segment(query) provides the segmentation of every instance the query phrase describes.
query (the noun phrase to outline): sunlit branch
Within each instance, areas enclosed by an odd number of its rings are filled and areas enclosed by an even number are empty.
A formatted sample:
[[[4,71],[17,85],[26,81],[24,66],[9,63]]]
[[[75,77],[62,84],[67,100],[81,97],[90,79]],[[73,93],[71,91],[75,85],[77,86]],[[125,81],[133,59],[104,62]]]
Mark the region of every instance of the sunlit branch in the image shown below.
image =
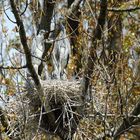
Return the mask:
[[[12,69],[18,69],[16,70],[27,68],[27,65],[23,65],[25,66],[13,67],[15,66],[0,66],[0,69],[9,69],[7,70]]]
[[[39,77],[36,72],[34,67],[32,63],[31,53],[27,43],[27,39],[26,34],[24,27],[23,22],[19,14],[16,6],[14,0],[10,0],[10,2],[11,8],[16,20],[17,24],[17,25],[19,28],[19,33],[21,42],[25,53],[26,59],[26,64],[28,69],[35,84],[35,86],[38,92],[38,95],[42,104],[44,104],[44,91],[40,82]],[[44,107],[45,111],[50,111],[51,109],[51,108],[48,102],[45,102],[45,106]],[[53,113],[50,113],[49,117],[51,118],[48,118],[52,121],[54,121],[55,120],[54,115]]]
[[[14,0],[10,0],[10,2],[13,14],[14,14],[17,24],[17,25],[19,28],[19,32],[21,43],[22,43],[26,58],[26,61],[29,72],[30,72],[33,79],[36,85],[37,86],[41,87],[41,85],[37,74],[33,66],[32,62],[31,53],[27,43],[26,33],[24,27],[23,22],[20,16],[16,6],[14,2]]]

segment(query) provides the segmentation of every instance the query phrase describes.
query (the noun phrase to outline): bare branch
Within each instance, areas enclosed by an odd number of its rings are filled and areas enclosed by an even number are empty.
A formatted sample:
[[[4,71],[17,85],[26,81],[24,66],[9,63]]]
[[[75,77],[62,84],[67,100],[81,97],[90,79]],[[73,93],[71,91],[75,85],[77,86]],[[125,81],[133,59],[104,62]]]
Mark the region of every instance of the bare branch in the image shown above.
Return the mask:
[[[43,9],[42,9],[44,13],[43,15],[42,13],[41,21],[39,25],[38,33],[39,31],[40,30],[42,29],[48,32],[47,37],[47,39],[50,31],[50,29],[51,21],[52,17],[55,4],[55,0],[50,0],[46,1],[44,0],[44,2]]]
[[[106,0],[101,0],[100,9],[100,14],[99,14],[97,26],[95,30],[95,38],[100,39],[101,39],[101,35],[103,30],[103,27],[105,23],[105,21],[107,10],[107,4]]]
[[[134,8],[124,9],[120,9],[114,8],[106,9],[110,12],[132,12],[138,10],[140,10],[140,7],[132,7]]]
[[[135,122],[136,115],[137,117],[140,113],[140,98],[138,102],[136,105],[133,110],[128,117],[124,118],[124,119],[121,125],[119,126],[114,135],[114,140],[118,140],[121,134],[122,134],[128,130],[129,130],[130,127],[136,123],[138,122],[136,120]]]
[[[39,25],[39,27],[37,33],[38,34],[41,29],[44,29],[46,31],[45,38],[46,39],[48,39],[50,32],[51,21],[52,17],[55,4],[55,1],[53,0],[47,0],[49,1],[44,1],[43,9],[42,9],[44,13],[43,15],[42,13],[41,21]],[[52,44],[48,43],[45,43],[45,47],[44,51],[42,55],[42,59],[45,59],[46,56],[48,51],[49,51],[50,48]],[[43,66],[43,61],[41,61],[40,65],[38,67],[38,72],[40,76],[43,70],[44,64]]]
[[[25,13],[27,9],[29,4],[28,5],[28,0],[26,0],[26,6],[24,10],[20,15],[21,16]]]
[[[70,17],[74,14],[72,13],[75,13],[79,8],[79,6],[82,1],[83,0],[75,0],[70,7],[67,12],[67,16]]]
[[[11,19],[6,12],[6,10],[8,10],[9,8],[5,9],[5,7],[3,6],[3,11],[4,11],[4,13],[6,16],[13,23],[16,24],[16,22]],[[2,2],[3,3],[3,2]],[[4,4],[3,5],[4,5]]]
[[[0,66],[0,69],[19,69],[17,70],[27,68],[27,66],[25,65],[23,66],[18,67],[10,66]]]
[[[20,17],[16,6],[14,0],[10,0],[10,4],[12,9],[13,14],[14,14],[17,24],[17,25],[19,28],[19,33],[21,42],[25,53],[26,59],[26,64],[28,69],[35,84],[35,86],[38,92],[38,95],[40,98],[41,103],[44,104],[44,92],[38,76],[33,66],[32,62],[31,53],[27,43],[26,33],[24,27],[22,19]],[[46,110],[44,111],[50,111],[51,109],[51,108],[47,100],[45,103],[44,109]],[[51,123],[52,122],[55,120],[54,115],[55,114],[51,113],[50,114],[48,117]]]
[[[95,51],[97,44],[97,40],[102,38],[101,37],[103,28],[103,27],[105,23],[106,16],[107,10],[107,0],[101,0],[100,5],[100,14],[99,14],[97,26],[96,27],[94,32],[93,30],[89,33],[91,34],[89,35],[94,37],[89,39],[91,40],[89,40],[91,45],[89,49],[89,53],[87,63],[86,67],[85,65],[84,73],[82,86],[83,98],[84,100],[88,100],[89,96],[88,98],[88,93],[87,93],[90,86],[90,79],[92,75],[94,67],[94,62],[95,62],[97,58],[96,55],[96,51]]]
[[[14,0],[10,0],[10,2],[13,14],[14,14],[17,24],[17,25],[19,28],[19,32],[21,43],[22,43],[26,58],[26,61],[29,72],[30,72],[33,79],[36,85],[37,86],[41,87],[41,85],[37,74],[33,66],[32,62],[31,53],[27,43],[27,40],[25,31],[24,27],[23,22],[20,17],[16,6],[14,2]]]
[[[10,126],[9,128],[8,120],[5,115],[4,111],[0,106],[0,120],[2,125],[5,129],[4,130],[6,134],[7,132],[7,135],[11,133]],[[13,139],[13,137],[11,136],[7,136],[11,139]]]

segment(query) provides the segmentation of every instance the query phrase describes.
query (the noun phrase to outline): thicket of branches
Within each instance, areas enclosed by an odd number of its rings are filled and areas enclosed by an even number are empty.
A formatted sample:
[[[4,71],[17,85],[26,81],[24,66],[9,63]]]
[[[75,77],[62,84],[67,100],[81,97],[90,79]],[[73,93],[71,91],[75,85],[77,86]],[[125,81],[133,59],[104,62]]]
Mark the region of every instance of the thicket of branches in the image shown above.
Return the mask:
[[[1,34],[0,41],[1,45],[0,54],[0,104],[0,139],[13,139],[24,140],[37,139],[50,139],[77,140],[82,139],[93,140],[112,139],[116,140],[129,139],[140,140],[140,59],[140,23],[140,2],[136,0],[127,1],[87,0],[3,0],[0,3],[0,19],[1,23],[0,30]]]

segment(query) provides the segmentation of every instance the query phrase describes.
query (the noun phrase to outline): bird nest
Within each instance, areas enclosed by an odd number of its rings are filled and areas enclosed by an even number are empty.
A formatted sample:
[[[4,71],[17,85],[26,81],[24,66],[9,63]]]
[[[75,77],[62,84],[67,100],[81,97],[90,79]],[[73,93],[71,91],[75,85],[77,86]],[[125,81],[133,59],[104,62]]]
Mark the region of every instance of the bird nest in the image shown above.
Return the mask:
[[[49,102],[50,105],[57,104],[63,105],[65,104],[69,104],[71,106],[81,106],[82,101],[81,98],[82,93],[80,89],[80,82],[78,81],[70,81],[54,80],[50,80],[46,81],[41,81],[42,85],[44,89],[44,96],[45,102]],[[40,105],[39,100],[38,94],[35,89],[34,86],[30,86],[34,88],[33,89],[28,91],[27,96],[31,101],[31,105],[35,106],[35,104],[38,105],[36,104]]]
[[[81,92],[80,87],[80,82],[78,81],[65,81],[55,80],[52,80],[48,81],[42,81],[42,85],[44,89],[44,96],[45,102],[49,103],[51,110],[48,111],[50,112],[45,111],[44,108],[42,110],[42,119],[40,123],[41,128],[48,131],[52,133],[52,132],[58,135],[62,138],[67,138],[72,136],[76,130],[78,124],[80,119],[82,118],[83,111],[81,110],[83,109]],[[32,95],[28,93],[27,96],[30,100],[29,106],[31,111],[31,114],[39,114],[39,108],[44,107],[43,106],[38,96],[38,94],[35,89]],[[55,120],[53,121],[49,119],[51,113],[53,113]],[[40,118],[36,119],[38,121],[39,119]]]
[[[55,103],[55,104],[59,103],[62,104],[69,103],[73,106],[79,106],[81,103],[81,97],[80,82],[78,81],[65,81],[53,80],[51,81],[46,81],[42,83],[45,90],[45,93],[50,102],[51,103]]]

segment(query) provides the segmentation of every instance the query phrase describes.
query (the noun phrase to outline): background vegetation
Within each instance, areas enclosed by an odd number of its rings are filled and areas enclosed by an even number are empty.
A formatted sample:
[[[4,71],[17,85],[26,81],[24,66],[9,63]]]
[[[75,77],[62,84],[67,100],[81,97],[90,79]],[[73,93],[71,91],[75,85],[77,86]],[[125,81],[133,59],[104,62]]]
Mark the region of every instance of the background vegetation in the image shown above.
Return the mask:
[[[43,72],[44,65],[47,66],[48,73],[51,77],[55,67],[51,56],[53,55],[54,43],[58,41],[58,45],[63,39],[68,38],[67,46],[70,42],[70,58],[66,68],[67,74],[65,80],[57,78],[56,81],[62,81],[63,84],[55,85],[65,87],[70,80],[72,83],[79,82],[78,88],[82,96],[82,117],[75,127],[74,133],[71,134],[74,140],[106,140],[110,139],[119,140],[140,140],[140,4],[139,0],[120,1],[112,0],[38,0],[1,0],[0,3],[0,62],[0,107],[0,139],[23,139],[27,140],[34,139],[59,139],[59,132],[43,132],[39,129],[35,130],[34,135],[31,135],[34,125],[30,124],[26,128],[27,122],[26,115],[30,116],[29,111],[31,109],[26,106],[25,102],[34,97],[29,97],[25,99],[25,93],[30,92],[27,88],[27,83],[34,87],[37,91],[37,96],[38,100],[33,101],[34,103],[38,101],[47,113],[53,108],[50,107],[49,100],[46,101],[44,106],[44,87],[41,81],[46,81],[48,85],[48,90],[53,84],[53,79],[49,79],[51,82],[48,84],[48,79],[42,80],[41,75]],[[38,71],[36,71],[33,59],[35,57],[31,50],[34,39],[41,30],[45,31],[44,36],[44,40],[45,49],[43,50],[41,58],[36,58],[41,61],[38,67]],[[64,38],[59,36],[62,29],[62,24],[66,31],[66,35]],[[32,83],[28,83],[27,74],[31,75]],[[63,139],[73,139],[70,137],[60,137]],[[54,114],[49,114],[53,121]],[[78,94],[76,86],[74,93]]]

